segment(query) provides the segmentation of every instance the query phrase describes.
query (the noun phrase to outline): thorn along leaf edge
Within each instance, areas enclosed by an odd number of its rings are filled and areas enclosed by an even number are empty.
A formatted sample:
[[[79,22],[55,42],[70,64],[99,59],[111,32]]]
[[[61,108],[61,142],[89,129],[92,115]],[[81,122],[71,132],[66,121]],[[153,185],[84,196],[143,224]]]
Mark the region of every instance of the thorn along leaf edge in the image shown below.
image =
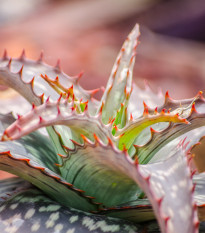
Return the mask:
[[[192,149],[199,146],[199,141],[204,137],[205,115],[204,109],[205,102],[201,91],[193,99],[179,100],[173,100],[166,91],[163,104],[159,105],[148,106],[141,96],[147,95],[146,100],[153,100],[161,97],[151,91],[147,83],[144,90],[138,89],[140,95],[136,99],[136,86],[132,83],[133,70],[137,47],[139,43],[139,26],[136,25],[125,41],[115,62],[103,95],[100,101],[94,98],[95,93],[101,89],[85,90],[80,86],[79,81],[82,76],[83,72],[73,77],[67,75],[61,70],[60,59],[54,68],[44,63],[42,52],[36,61],[27,60],[24,49],[19,58],[9,58],[6,49],[0,62],[0,83],[16,90],[31,103],[32,107],[31,111],[24,115],[18,115],[16,120],[9,121],[7,116],[1,116],[1,123],[7,127],[1,130],[0,155],[0,169],[13,173],[27,180],[40,189],[47,195],[64,206],[81,210],[89,213],[90,218],[103,215],[117,219],[123,219],[129,222],[138,223],[154,219],[153,211],[162,232],[197,233],[199,225],[195,191],[196,184],[192,181],[197,174],[192,167]],[[49,140],[46,136],[42,135],[30,145],[27,138],[33,137],[33,132],[45,126],[53,148],[52,152],[48,152],[41,144],[40,137]],[[137,118],[135,111],[142,113]],[[17,143],[25,150],[19,150]],[[139,110],[138,102],[143,106]],[[149,162],[155,160],[154,164]],[[52,160],[49,153],[52,153]],[[197,129],[197,134],[193,133]]]

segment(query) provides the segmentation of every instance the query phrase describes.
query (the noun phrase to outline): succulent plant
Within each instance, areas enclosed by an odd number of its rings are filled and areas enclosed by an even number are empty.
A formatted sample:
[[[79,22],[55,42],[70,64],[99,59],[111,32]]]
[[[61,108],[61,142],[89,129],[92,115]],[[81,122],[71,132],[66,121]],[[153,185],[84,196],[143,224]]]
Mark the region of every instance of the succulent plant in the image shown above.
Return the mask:
[[[199,222],[197,215],[197,207],[203,206],[204,174],[194,174],[191,151],[198,143],[204,134],[205,117],[203,112],[205,101],[200,91],[193,99],[177,100],[172,100],[167,92],[163,101],[161,93],[155,94],[147,85],[144,91],[135,85],[132,80],[136,49],[138,44],[139,26],[136,25],[125,41],[115,63],[100,102],[93,97],[96,90],[88,91],[82,88],[79,84],[81,74],[75,77],[70,77],[61,71],[59,61],[55,67],[49,66],[43,62],[43,55],[36,61],[28,60],[23,52],[20,58],[14,59],[9,58],[6,51],[0,61],[0,84],[6,85],[16,90],[32,104],[32,108],[29,112],[22,116],[9,113],[0,115],[1,121],[0,127],[2,138],[0,145],[0,169],[15,174],[21,178],[12,178],[0,181],[0,226],[1,232],[65,232],[69,233],[80,232],[142,232],[147,222],[156,218],[162,232],[198,233]],[[40,128],[46,127],[46,131]]]

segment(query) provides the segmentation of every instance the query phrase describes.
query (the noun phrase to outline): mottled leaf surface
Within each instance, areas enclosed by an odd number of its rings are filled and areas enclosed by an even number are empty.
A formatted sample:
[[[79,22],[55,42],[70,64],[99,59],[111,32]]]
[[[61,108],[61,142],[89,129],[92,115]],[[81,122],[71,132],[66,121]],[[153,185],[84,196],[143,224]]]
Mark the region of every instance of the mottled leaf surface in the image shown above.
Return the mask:
[[[72,208],[66,208],[62,206],[50,199],[44,195],[39,191],[35,189],[30,189],[19,194],[15,196],[9,200],[5,202],[0,205],[0,231],[3,233],[9,232],[18,233],[25,233],[32,232],[43,233],[41,232],[50,233],[55,233],[59,232],[64,233],[84,233],[88,232],[99,233],[106,232],[115,233],[136,233],[140,227],[126,221],[107,217],[105,216],[94,215],[76,210]]]

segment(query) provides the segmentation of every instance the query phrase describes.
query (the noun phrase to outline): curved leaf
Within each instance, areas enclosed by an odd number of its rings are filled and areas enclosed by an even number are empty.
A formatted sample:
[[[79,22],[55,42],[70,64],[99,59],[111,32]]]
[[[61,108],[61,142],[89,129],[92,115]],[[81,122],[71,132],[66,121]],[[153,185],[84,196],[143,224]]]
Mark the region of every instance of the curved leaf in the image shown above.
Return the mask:
[[[46,126],[55,125],[68,125],[71,130],[76,134],[77,139],[82,141],[81,134],[84,134],[92,140],[93,138],[93,131],[102,141],[107,142],[107,137],[111,137],[110,128],[111,130],[111,124],[105,125],[101,122],[101,113],[97,116],[90,116],[87,110],[80,114],[77,113],[73,108],[73,103],[69,103],[66,101],[62,102],[58,101],[54,103],[48,101],[38,107],[34,106],[32,110],[24,116],[22,116],[13,124],[5,130],[1,140],[7,141],[5,140],[14,140],[28,134],[33,131]],[[73,139],[69,137],[69,133],[66,135],[68,136],[67,140]]]
[[[17,175],[33,184],[39,188],[49,196],[66,206],[69,206],[88,211],[91,210],[97,210],[98,204],[91,200],[94,199],[83,194],[83,191],[76,188],[71,184],[65,181],[60,175],[59,167],[55,164],[60,162],[60,157],[55,155],[54,150],[48,139],[44,136],[36,132],[25,137],[15,141],[0,142],[0,169],[11,173]],[[7,124],[13,120],[11,115],[7,115],[5,116],[1,116],[1,120],[2,124]],[[2,125],[0,125],[0,130],[2,134],[3,129]]]
[[[181,118],[177,115],[172,114],[168,114],[164,112],[159,113],[157,112],[153,115],[149,115],[147,111],[144,112],[144,117],[140,118],[129,123],[127,126],[120,130],[120,129],[116,132],[116,136],[118,136],[119,144],[119,149],[121,149],[122,151],[123,147],[124,147],[128,149],[130,148],[135,140],[144,129],[147,128],[147,127],[160,122],[166,122],[183,123],[188,124],[189,122],[185,119]]]
[[[10,151],[10,153],[19,153],[24,156],[34,161],[40,165],[38,166],[43,166],[48,168],[55,172],[59,173],[59,170],[54,164],[59,162],[58,158],[54,152],[54,149],[51,143],[47,137],[43,135],[39,132],[32,132],[31,134],[24,137],[13,142],[9,141],[5,142],[0,142],[1,153],[3,151]],[[8,127],[9,125],[15,121],[15,119],[11,113],[9,114],[5,114],[7,115],[0,114],[0,134],[1,136],[4,130],[4,129]]]
[[[15,59],[9,58],[6,52],[0,61],[0,84],[8,86],[14,89],[27,99],[31,103],[38,105],[44,101],[49,95],[53,101],[59,99],[59,94],[40,76],[43,75],[47,75],[50,79],[54,81],[57,77],[60,84],[67,88],[73,87],[74,92],[77,98],[86,101],[92,99],[94,106],[97,101],[93,99],[92,95],[92,91],[86,91],[79,85],[78,81],[81,75],[75,77],[71,77],[62,72],[60,68],[59,63],[54,67],[48,65],[43,62],[43,54],[41,54],[39,60],[35,61],[30,60],[25,57],[25,52],[23,51],[21,56]]]
[[[85,145],[82,150],[79,144],[74,151],[69,153],[68,159],[64,157],[62,166],[66,168],[68,165],[67,178],[72,180],[77,186],[83,186],[88,195],[94,195],[98,201],[102,201],[106,205],[110,205],[117,203],[120,193],[116,191],[121,178],[121,185],[125,187],[130,179],[136,182],[146,193],[152,205],[162,230],[162,232],[194,232],[197,228],[197,218],[195,210],[191,207],[194,205],[193,199],[192,182],[190,176],[190,172],[187,166],[187,161],[184,152],[180,150],[167,160],[162,163],[143,165],[139,165],[130,160],[129,156],[123,152],[117,151],[111,144],[105,145],[102,144],[96,136],[96,142],[94,144],[85,139]],[[115,181],[115,173],[119,179],[114,187],[112,182]],[[79,159],[81,166],[80,170],[76,170],[75,163],[79,165]],[[110,174],[109,179],[107,179],[105,183],[102,178]],[[183,195],[183,200],[177,200],[176,197]],[[127,188],[127,196],[129,200],[129,192],[132,188]],[[97,180],[101,180],[101,182],[98,186]],[[109,200],[109,194],[112,199],[114,200]],[[137,207],[136,209],[136,215],[138,214]],[[99,169],[102,173],[98,173]],[[183,226],[186,222],[186,227]],[[91,184],[93,188],[90,188]],[[176,211],[180,209],[178,213]]]
[[[205,103],[204,99],[201,98],[197,100],[196,101],[197,110],[196,111],[195,104],[195,103],[186,107],[184,112],[182,107],[181,112],[181,116],[186,118],[191,124],[189,125],[184,125],[180,124],[170,125],[168,128],[158,132],[156,131],[152,133],[151,138],[145,145],[141,146],[136,146],[137,151],[135,152],[138,156],[140,163],[147,163],[155,156],[157,152],[170,142],[188,132],[190,132],[190,138],[194,141],[193,137],[192,130],[200,127],[205,126],[205,114],[203,110]],[[199,139],[202,135],[204,131],[202,130],[198,130],[195,135],[196,135],[195,139]],[[192,145],[190,142],[190,146]]]

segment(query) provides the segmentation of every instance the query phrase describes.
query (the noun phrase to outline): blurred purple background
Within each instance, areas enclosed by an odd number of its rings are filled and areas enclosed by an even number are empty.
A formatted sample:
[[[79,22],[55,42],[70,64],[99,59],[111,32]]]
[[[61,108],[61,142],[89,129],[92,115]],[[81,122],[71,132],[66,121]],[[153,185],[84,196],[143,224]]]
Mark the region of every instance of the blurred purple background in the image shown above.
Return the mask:
[[[140,23],[141,27],[142,36],[140,37],[141,43],[138,50],[134,75],[136,83],[142,87],[144,79],[148,80],[150,84],[155,90],[160,87],[165,91],[170,89],[170,94],[175,98],[181,98],[190,97],[196,94],[199,89],[203,87],[205,75],[205,44],[204,46],[205,34],[204,26],[205,18],[205,4],[204,0],[131,0],[71,0],[67,1],[60,0],[56,1],[52,0],[0,0],[0,54],[6,48],[10,56],[18,57],[24,47],[28,57],[36,60],[43,49],[45,55],[45,59],[48,64],[54,65],[59,57],[63,71],[70,75],[75,75],[84,69],[85,75],[80,84],[87,88],[95,88],[105,84],[115,58],[125,38],[136,22]]]

